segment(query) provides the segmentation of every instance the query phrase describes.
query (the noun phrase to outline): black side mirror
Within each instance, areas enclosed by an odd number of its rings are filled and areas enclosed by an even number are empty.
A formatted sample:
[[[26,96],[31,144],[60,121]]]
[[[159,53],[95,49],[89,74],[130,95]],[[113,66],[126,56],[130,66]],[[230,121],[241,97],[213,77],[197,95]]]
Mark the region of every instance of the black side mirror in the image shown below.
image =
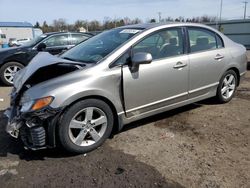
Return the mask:
[[[40,43],[37,47],[37,51],[40,52],[41,51],[45,51],[46,47],[46,44],[44,43]]]
[[[131,59],[132,67],[131,65],[130,70],[133,72],[137,72],[139,68],[139,65],[142,64],[149,64],[152,62],[152,58],[153,59],[151,54],[150,53],[142,52],[137,52],[139,53],[135,53],[132,57]]]

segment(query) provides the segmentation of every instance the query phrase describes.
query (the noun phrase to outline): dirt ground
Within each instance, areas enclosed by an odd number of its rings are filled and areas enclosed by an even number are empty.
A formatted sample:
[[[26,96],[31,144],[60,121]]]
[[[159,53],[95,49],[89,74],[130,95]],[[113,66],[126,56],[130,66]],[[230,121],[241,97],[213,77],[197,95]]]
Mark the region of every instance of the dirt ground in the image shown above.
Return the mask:
[[[248,71],[235,96],[230,103],[219,105],[212,100],[207,100],[155,116],[126,126],[123,131],[107,141],[102,147],[86,155],[72,156],[60,150],[48,150],[33,152],[24,150],[19,142],[9,137],[4,130],[6,120],[3,116],[3,111],[8,105],[8,94],[10,88],[0,86],[0,98],[5,99],[0,104],[0,181],[1,187],[114,187],[198,187],[216,188],[221,187],[231,188],[240,187],[250,188],[250,71]]]

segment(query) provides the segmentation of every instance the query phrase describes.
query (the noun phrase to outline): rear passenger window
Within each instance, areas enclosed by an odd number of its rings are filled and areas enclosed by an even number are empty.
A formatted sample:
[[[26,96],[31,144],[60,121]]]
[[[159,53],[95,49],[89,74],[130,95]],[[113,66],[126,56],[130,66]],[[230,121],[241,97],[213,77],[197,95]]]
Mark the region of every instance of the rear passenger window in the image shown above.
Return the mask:
[[[217,48],[221,48],[224,47],[222,39],[216,34]]]
[[[199,28],[189,28],[188,31],[189,36],[190,48],[191,53],[193,52],[206,51],[204,50],[216,49],[219,44],[219,43],[217,44],[216,34],[208,30]],[[222,43],[222,41],[219,42]],[[220,45],[222,45],[221,43]]]

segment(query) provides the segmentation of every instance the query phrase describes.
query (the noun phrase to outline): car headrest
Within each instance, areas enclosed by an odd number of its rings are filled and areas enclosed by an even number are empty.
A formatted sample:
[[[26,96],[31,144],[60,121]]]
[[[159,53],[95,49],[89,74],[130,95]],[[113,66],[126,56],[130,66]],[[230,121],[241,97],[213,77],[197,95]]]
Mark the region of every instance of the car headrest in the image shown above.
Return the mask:
[[[197,37],[196,44],[197,45],[208,45],[209,43],[209,41],[207,37],[199,37],[198,39]]]
[[[175,37],[171,38],[169,40],[170,45],[177,45],[177,38]]]

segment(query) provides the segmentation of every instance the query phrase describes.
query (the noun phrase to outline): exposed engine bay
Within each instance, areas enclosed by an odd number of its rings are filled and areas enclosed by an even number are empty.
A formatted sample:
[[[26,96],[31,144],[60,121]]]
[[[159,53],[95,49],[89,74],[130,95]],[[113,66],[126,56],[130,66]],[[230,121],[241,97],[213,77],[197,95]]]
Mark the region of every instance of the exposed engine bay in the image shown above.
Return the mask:
[[[73,64],[61,63],[63,64],[56,64],[43,67],[37,70],[26,82],[26,86],[29,85],[32,87],[34,85],[45,81],[48,80],[61,76],[74,71],[81,69],[86,66],[83,64],[82,66]]]
[[[6,110],[5,114],[9,119],[8,124],[6,130],[10,135],[16,138],[20,137],[23,142],[27,148],[35,150],[55,146],[55,140],[53,135],[47,135],[52,132],[55,134],[55,130],[48,131],[48,129],[55,129],[56,123],[60,115],[61,109],[52,109],[51,107],[47,106],[38,110],[33,110],[23,111],[24,105],[25,104],[23,100],[26,100],[24,95],[27,90],[38,84],[67,74],[88,67],[85,63],[75,62],[59,58],[60,57],[53,56],[46,52],[42,52],[37,55],[30,63],[29,65],[17,73],[15,77],[14,87],[10,95],[11,97],[10,107]],[[44,59],[46,59],[46,63],[39,63]]]

